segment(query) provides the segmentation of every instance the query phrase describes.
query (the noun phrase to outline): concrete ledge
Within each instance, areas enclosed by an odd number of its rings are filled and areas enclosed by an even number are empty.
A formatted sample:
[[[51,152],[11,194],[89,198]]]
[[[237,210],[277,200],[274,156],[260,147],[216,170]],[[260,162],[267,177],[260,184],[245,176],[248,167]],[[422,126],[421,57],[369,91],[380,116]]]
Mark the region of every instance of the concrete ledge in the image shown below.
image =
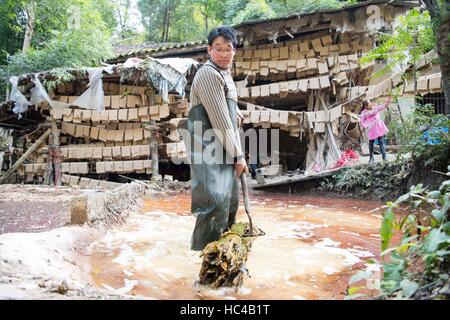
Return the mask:
[[[99,227],[107,227],[111,225],[124,222],[126,217],[132,212],[140,209],[143,202],[143,197],[145,190],[145,183],[132,182],[121,186],[113,190],[100,192],[91,192],[81,196],[74,197],[71,201],[71,224],[82,224],[86,223],[89,225]]]

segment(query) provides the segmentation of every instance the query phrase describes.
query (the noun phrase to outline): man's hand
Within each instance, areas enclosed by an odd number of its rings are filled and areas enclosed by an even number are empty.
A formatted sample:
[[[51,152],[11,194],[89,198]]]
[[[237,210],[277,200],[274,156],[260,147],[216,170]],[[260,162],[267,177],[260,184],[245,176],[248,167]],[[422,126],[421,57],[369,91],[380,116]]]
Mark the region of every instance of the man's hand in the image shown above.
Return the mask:
[[[240,178],[240,177],[243,172],[245,173],[249,173],[249,168],[248,170],[247,164],[245,158],[243,158],[239,160],[235,163],[235,169],[237,177]]]

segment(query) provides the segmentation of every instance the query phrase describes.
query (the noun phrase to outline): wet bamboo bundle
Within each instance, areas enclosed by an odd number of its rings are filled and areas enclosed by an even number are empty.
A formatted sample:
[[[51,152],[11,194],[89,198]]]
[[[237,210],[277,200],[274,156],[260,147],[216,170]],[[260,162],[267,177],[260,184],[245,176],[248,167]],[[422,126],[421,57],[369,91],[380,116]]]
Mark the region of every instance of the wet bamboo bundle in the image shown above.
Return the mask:
[[[213,288],[218,288],[223,286],[234,287],[238,287],[242,284],[246,270],[245,266],[252,243],[255,237],[249,237],[243,236],[249,233],[249,224],[240,222],[235,224],[216,241],[208,244],[203,250],[201,254],[203,258],[202,266],[199,275],[199,284],[208,285]]]

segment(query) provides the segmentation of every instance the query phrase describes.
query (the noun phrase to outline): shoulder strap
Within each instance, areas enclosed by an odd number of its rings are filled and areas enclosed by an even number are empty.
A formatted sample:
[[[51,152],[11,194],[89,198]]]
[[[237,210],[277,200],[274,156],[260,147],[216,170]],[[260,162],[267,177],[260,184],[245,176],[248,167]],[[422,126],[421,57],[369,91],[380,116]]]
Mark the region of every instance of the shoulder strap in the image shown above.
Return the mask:
[[[210,64],[203,64],[200,68],[207,66],[211,67],[212,68],[218,72],[224,81],[224,88],[225,96],[228,92],[228,88],[224,77],[220,71],[219,69],[214,66]]]

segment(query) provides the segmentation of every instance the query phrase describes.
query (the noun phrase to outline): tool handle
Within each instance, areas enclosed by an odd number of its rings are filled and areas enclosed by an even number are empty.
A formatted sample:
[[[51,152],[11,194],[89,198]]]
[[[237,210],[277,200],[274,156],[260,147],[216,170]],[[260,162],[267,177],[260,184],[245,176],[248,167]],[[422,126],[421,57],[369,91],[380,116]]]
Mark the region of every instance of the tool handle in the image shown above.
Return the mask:
[[[253,225],[252,220],[250,214],[250,208],[248,194],[247,178],[244,172],[242,172],[240,178],[242,186],[242,190],[244,203],[245,210],[249,220],[250,232],[250,236],[253,236]]]
[[[248,191],[247,178],[244,172],[242,172],[240,178],[242,186],[242,191],[244,199],[244,202],[246,199],[248,203]],[[247,209],[247,206],[246,207]]]

